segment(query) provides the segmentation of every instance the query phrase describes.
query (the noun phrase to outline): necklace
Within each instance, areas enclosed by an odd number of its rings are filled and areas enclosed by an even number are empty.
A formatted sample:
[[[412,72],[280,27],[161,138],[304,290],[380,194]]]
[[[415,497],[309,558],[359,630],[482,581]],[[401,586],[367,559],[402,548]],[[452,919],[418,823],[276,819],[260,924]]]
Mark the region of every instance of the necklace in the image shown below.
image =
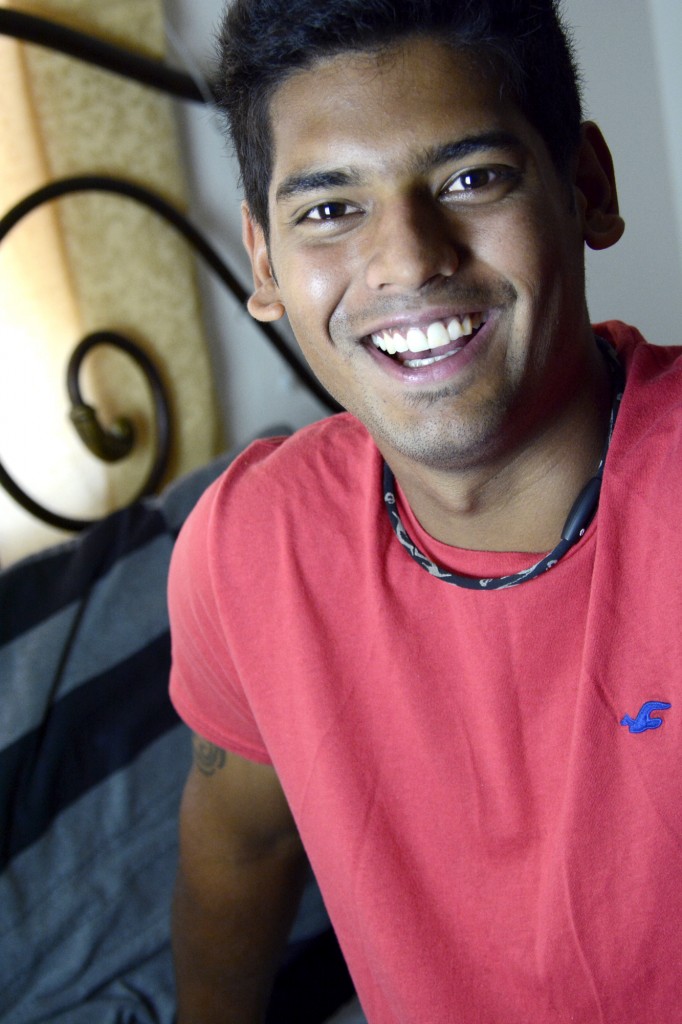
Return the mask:
[[[529,568],[507,576],[483,579],[460,575],[440,567],[425,555],[414,543],[407,532],[397,510],[394,475],[385,461],[383,471],[383,498],[390,522],[398,540],[416,562],[431,575],[450,584],[474,590],[488,590],[507,589],[536,578],[555,566],[571,547],[582,537],[593,518],[598,505],[605,461],[623,394],[625,379],[623,370],[617,355],[612,346],[597,336],[596,342],[605,360],[610,373],[612,388],[612,401],[608,432],[597,471],[581,491],[573,504],[563,528],[560,541],[548,554]]]

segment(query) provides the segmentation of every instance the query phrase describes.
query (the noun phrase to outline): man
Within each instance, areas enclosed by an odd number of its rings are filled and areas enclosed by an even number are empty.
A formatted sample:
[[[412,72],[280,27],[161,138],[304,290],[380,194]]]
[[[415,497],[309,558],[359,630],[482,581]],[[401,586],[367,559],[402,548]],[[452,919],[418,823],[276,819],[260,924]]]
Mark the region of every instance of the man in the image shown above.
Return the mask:
[[[261,1021],[275,963],[290,924],[307,850],[370,1024],[669,1022],[679,1017],[681,825],[677,764],[679,664],[680,365],[673,351],[650,347],[625,325],[590,326],[584,293],[583,247],[607,248],[622,235],[611,160],[597,126],[582,123],[570,51],[551,0],[330,0],[235,0],[223,31],[223,95],[245,182],[244,237],[254,271],[251,315],[268,322],[286,314],[313,370],[349,413],[250,448],[200,503],[176,550],[171,586],[175,705],[197,734],[198,759],[185,791],[175,925],[181,1022]]]

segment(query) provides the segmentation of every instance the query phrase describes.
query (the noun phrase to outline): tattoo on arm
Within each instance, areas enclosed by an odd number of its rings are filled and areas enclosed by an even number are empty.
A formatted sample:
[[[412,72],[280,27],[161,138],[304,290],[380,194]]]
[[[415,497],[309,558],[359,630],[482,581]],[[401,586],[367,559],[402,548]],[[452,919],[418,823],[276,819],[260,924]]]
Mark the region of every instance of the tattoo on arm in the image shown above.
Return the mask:
[[[224,767],[226,760],[226,752],[222,749],[194,734],[192,738],[194,763],[200,772],[207,776],[211,776]]]

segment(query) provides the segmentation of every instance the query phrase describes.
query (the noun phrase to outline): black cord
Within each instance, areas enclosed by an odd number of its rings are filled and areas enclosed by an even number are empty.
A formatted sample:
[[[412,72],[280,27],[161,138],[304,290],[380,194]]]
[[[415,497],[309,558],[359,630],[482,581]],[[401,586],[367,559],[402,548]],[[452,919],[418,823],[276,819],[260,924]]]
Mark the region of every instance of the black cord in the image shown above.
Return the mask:
[[[87,34],[56,23],[48,19],[7,8],[0,8],[0,33],[23,41],[49,48],[167,93],[179,99],[205,104],[209,101],[192,78],[185,73],[168,67],[162,62],[133,53],[125,48],[114,45]]]

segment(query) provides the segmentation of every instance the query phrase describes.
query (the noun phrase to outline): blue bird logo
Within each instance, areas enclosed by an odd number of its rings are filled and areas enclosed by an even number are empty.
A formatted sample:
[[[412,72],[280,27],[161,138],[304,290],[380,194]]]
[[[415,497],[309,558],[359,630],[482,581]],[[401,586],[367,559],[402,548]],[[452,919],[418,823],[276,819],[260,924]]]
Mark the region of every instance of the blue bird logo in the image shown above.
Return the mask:
[[[648,701],[643,704],[635,719],[626,714],[620,723],[623,726],[628,726],[630,733],[642,733],[650,729],[657,729],[663,725],[663,719],[659,716],[654,716],[653,713],[657,711],[663,711],[671,708],[671,704],[660,701]]]

